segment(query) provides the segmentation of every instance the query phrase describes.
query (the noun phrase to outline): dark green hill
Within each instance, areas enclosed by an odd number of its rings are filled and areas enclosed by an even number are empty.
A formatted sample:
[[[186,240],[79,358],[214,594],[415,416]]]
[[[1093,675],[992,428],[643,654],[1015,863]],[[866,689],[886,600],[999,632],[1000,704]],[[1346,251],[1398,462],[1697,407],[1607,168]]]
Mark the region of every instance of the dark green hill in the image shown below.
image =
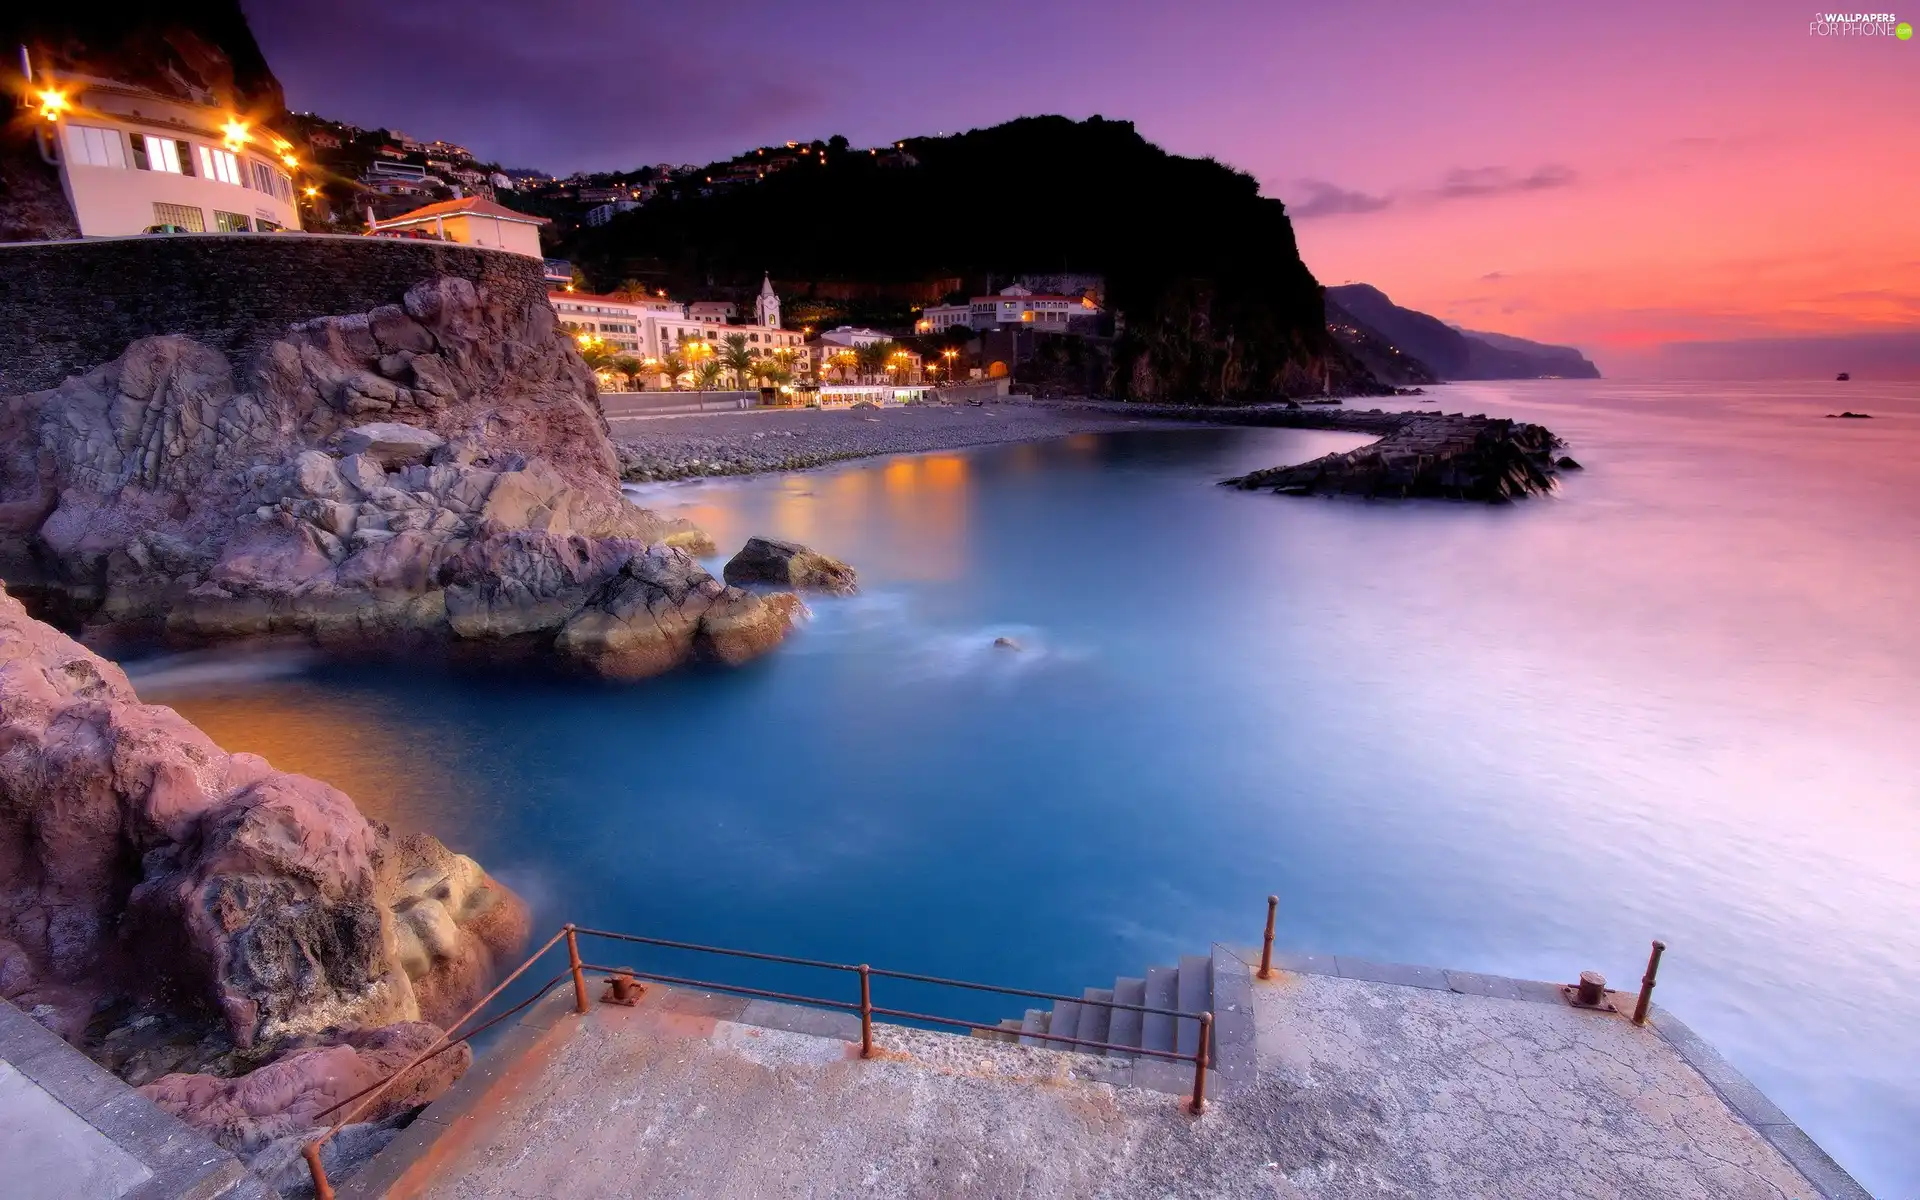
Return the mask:
[[[751,287],[767,271],[789,292],[815,284],[923,284],[956,279],[972,290],[1019,273],[1083,272],[1104,275],[1108,305],[1121,317],[1106,373],[1113,394],[1146,399],[1258,399],[1287,394],[1378,391],[1371,375],[1327,336],[1321,289],[1302,261],[1282,203],[1259,195],[1256,180],[1211,160],[1176,157],[1145,141],[1128,121],[1024,118],[952,137],[910,139],[889,155],[849,149],[841,138],[762,180],[710,186],[702,175],[600,228],[580,230],[563,249],[599,288],[631,278],[681,291]]]

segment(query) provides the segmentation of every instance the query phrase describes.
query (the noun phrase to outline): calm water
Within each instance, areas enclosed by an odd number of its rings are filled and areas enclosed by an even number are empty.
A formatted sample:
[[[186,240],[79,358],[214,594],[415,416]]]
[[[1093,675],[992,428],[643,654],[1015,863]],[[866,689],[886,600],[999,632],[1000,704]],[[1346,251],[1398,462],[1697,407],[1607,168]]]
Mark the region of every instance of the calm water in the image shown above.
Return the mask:
[[[1220,941],[1257,941],[1266,893],[1280,894],[1283,945],[1555,980],[1592,967],[1631,987],[1653,936],[1670,942],[1659,998],[1702,1032],[1878,1194],[1920,1192],[1920,387],[1649,387],[1571,382],[1446,388],[1443,405],[1544,419],[1589,467],[1554,498],[1506,508],[1291,500],[1212,487],[1219,476],[1359,444],[1352,436],[1273,431],[1151,432],[889,460],[773,479],[660,487],[646,502],[694,516],[730,548],[757,531],[804,540],[858,566],[862,596],[814,602],[815,619],[772,659],[735,673],[692,672],[626,689],[253,660],[147,667],[142,693],[175,704],[225,744],[331,780],[396,827],[432,830],[525,892],[542,918],[1045,988],[1079,990]],[[1843,406],[1875,413],[1873,422],[1820,420]]]

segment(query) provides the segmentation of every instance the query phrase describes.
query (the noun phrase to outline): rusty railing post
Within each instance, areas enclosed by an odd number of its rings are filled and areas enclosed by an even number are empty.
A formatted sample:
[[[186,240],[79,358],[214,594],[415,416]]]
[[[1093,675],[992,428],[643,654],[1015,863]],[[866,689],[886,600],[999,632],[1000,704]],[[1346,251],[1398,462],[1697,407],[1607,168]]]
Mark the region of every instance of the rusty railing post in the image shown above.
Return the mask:
[[[316,1200],[334,1200],[334,1193],[327,1178],[320,1156],[320,1140],[307,1143],[303,1150],[303,1154],[307,1162],[314,1184]]]
[[[1658,968],[1666,946],[1663,941],[1654,940],[1651,945],[1651,951],[1632,1021],[1637,1025],[1645,1025],[1649,1016],[1651,994],[1655,985]]]
[[[873,1051],[872,1030],[872,1012],[870,967],[862,963],[858,968],[860,983],[860,1002],[862,1057],[870,1057]]]
[[[1278,900],[1277,895],[1269,895],[1262,954],[1258,977],[1263,980],[1271,978],[1271,960]]]
[[[564,927],[572,977],[573,977],[577,1013],[584,1014],[589,1011],[588,994],[582,959],[579,952],[576,928],[575,924],[569,923]]]
[[[1199,1042],[1194,1056],[1195,1070],[1193,1093],[1188,1110],[1197,1116],[1204,1111],[1205,1103],[1207,1061],[1211,1047],[1211,1036],[1213,1017],[1211,1011],[1200,1014]]]

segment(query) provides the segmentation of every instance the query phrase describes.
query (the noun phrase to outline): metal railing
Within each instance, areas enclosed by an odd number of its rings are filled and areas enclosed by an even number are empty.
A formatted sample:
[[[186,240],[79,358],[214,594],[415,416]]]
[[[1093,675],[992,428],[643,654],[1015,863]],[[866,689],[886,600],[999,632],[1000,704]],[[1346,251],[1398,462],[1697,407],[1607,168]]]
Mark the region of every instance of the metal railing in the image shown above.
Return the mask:
[[[410,1072],[546,997],[555,985],[572,976],[575,1013],[584,1014],[590,1010],[586,975],[594,972],[610,978],[614,993],[624,997],[633,981],[641,980],[811,1006],[860,1015],[861,1058],[871,1057],[874,1050],[873,1020],[877,1016],[980,1031],[1001,1032],[1000,1025],[876,1005],[871,995],[875,978],[1117,1010],[1172,1018],[1199,1022],[1194,1051],[1165,1050],[1055,1034],[1020,1034],[1046,1048],[1066,1046],[1193,1063],[1193,1089],[1185,1107],[1196,1116],[1205,1109],[1207,1071],[1212,1050],[1213,1014],[1114,1001],[1089,1001],[1085,998],[893,970],[581,928],[570,923],[559,930],[419,1054],[393,1074],[315,1116],[339,1112],[333,1123],[302,1149],[315,1185],[316,1200],[334,1200],[321,1157],[322,1148],[345,1126],[354,1123]],[[858,1001],[806,995],[586,962],[580,954],[579,938],[586,937],[857,975]],[[563,940],[566,946],[568,967],[539,986],[529,997],[463,1033],[455,1034]]]

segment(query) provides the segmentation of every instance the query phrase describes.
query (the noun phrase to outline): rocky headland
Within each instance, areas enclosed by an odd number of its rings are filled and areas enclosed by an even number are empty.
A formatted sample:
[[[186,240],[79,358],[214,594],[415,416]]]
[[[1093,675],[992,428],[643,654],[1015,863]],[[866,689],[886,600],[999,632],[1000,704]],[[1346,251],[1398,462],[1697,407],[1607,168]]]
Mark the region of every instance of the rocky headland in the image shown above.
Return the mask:
[[[186,335],[141,337],[111,361],[44,391],[0,399],[0,578],[46,613],[95,639],[145,638],[190,644],[289,634],[335,650],[534,657],[614,678],[638,678],[701,656],[739,663],[779,643],[800,607],[791,595],[753,595],[715,581],[691,555],[715,549],[696,527],[637,508],[619,490],[619,464],[597,404],[593,378],[540,294],[497,294],[462,277],[437,277],[413,284],[400,304],[299,322],[240,362]]]
[[[296,1164],[299,1142],[327,1109],[390,1073],[429,1045],[522,952],[530,923],[525,905],[474,862],[425,835],[400,836],[361,815],[347,796],[317,780],[277,771],[256,755],[226,753],[169,708],[141,703],[121,669],[31,616],[0,589],[0,993],[170,1110],[265,1170]],[[411,1075],[369,1120],[391,1119],[439,1095],[471,1060],[462,1046]],[[344,1145],[369,1145],[365,1132]]]

